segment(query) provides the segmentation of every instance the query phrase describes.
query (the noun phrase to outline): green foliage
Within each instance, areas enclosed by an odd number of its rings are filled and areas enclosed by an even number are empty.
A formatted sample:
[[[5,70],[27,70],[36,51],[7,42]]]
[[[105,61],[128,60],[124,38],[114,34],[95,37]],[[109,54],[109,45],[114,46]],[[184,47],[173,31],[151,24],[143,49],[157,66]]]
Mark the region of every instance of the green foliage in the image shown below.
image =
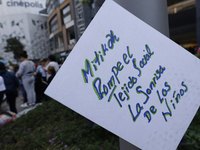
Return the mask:
[[[0,127],[0,149],[9,150],[22,150],[26,149],[37,150],[76,150],[119,150],[119,138],[110,132],[106,130],[85,118],[68,108],[54,100],[50,100],[48,101],[44,101],[42,105],[22,116],[17,120],[2,127]],[[190,125],[178,147],[178,150],[196,150],[200,149],[200,130],[199,126],[200,122],[200,110],[199,110]]]
[[[186,132],[178,148],[178,150],[199,150],[200,148],[200,125],[199,127],[200,123],[200,111],[199,109],[195,116],[189,127]]]
[[[113,134],[104,129],[66,107],[63,105],[53,100],[45,101],[42,105],[22,116],[19,119],[0,128],[0,149],[15,150],[15,149],[20,150],[28,149],[35,150],[54,150],[52,149],[59,150],[95,150],[119,150],[119,138]]]
[[[3,47],[5,48],[5,52],[13,52],[14,56],[14,57],[16,60],[20,58],[20,55],[24,48],[24,45],[16,38],[9,38],[11,39],[7,39],[7,46]]]
[[[11,66],[14,66],[14,64],[10,61],[8,61]]]
[[[79,0],[79,2],[89,6],[90,7],[92,3],[93,0]]]

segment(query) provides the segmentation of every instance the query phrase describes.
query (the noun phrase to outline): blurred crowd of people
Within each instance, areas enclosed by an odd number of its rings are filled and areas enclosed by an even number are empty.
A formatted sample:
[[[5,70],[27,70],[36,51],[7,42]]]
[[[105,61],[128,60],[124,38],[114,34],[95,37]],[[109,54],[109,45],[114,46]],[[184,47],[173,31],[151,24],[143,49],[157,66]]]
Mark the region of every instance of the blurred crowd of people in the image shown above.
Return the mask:
[[[9,106],[11,112],[13,112],[17,114],[16,103],[16,99],[18,95],[18,90],[20,90],[22,94],[24,103],[20,106],[23,107],[31,107],[38,103],[47,98],[44,92],[58,71],[61,65],[58,64],[54,55],[49,55],[49,57],[45,59],[40,60],[38,65],[33,62],[34,61],[29,60],[26,51],[23,51],[20,55],[21,62],[20,65],[16,64],[10,68],[6,66],[7,65],[2,62],[0,62],[0,105],[2,101],[7,100],[7,102]]]

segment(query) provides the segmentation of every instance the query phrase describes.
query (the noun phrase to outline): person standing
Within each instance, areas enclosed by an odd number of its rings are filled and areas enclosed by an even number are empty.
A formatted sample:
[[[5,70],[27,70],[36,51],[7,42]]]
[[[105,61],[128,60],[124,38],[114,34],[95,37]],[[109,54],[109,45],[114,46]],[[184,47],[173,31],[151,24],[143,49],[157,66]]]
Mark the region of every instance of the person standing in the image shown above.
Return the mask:
[[[46,72],[47,72],[47,82],[49,77],[50,77],[50,75],[47,71],[48,71],[48,67],[50,66],[54,67],[56,74],[58,72],[59,68],[59,66],[57,62],[56,63],[56,59],[54,55],[49,55],[48,59],[48,63],[45,68]]]
[[[46,81],[47,80],[46,77],[45,65],[46,61],[43,59],[40,60],[40,65],[37,67],[36,72],[36,73],[40,72],[42,76],[43,81]]]
[[[7,99],[8,105],[9,103],[10,111],[11,111],[15,113],[17,113],[16,104],[16,98],[18,95],[17,86],[18,88],[19,84],[18,80],[13,72],[7,71],[5,66],[4,63],[0,62],[0,76],[2,76],[3,77],[6,88],[5,92]]]
[[[1,75],[0,78],[0,105],[3,99],[4,100],[6,98],[5,91],[6,89],[3,77]]]
[[[48,84],[50,84],[50,83],[53,79],[56,74],[56,72],[53,66],[49,66],[48,69],[48,74],[50,75],[47,81]]]
[[[37,72],[35,76],[35,85],[36,99],[36,103],[38,103],[42,102],[42,101],[47,99],[47,97],[44,93],[44,92],[46,89],[48,85],[48,83],[43,80],[42,77],[41,73],[39,72]]]
[[[21,61],[22,61],[19,67],[19,69],[17,73],[16,74],[17,77],[21,77],[22,78],[22,82],[27,95],[28,102],[25,103],[21,105],[21,107],[25,107],[34,106],[36,101],[35,86],[35,79],[34,75],[35,71],[35,64],[31,61],[28,59],[28,55],[27,55],[26,51],[23,51],[20,56]]]
[[[27,102],[27,98],[26,94],[22,81],[20,77],[18,77],[19,85],[19,87],[23,97],[23,99],[22,99],[25,104]],[[17,63],[14,67],[14,73],[16,74],[19,69],[19,65]]]

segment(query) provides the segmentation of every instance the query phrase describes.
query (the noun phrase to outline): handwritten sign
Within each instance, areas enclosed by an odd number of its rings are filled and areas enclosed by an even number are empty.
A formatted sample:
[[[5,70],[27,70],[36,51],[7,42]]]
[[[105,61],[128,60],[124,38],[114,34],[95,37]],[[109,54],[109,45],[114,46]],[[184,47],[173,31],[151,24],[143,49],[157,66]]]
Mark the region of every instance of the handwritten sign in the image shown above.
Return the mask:
[[[103,5],[76,45],[71,53],[45,92],[45,93],[61,103],[103,127],[136,146],[142,149],[149,150],[172,150],[176,148],[193,118],[200,104],[200,85],[197,81],[200,73],[200,63],[199,59],[133,15],[111,0],[107,0]]]

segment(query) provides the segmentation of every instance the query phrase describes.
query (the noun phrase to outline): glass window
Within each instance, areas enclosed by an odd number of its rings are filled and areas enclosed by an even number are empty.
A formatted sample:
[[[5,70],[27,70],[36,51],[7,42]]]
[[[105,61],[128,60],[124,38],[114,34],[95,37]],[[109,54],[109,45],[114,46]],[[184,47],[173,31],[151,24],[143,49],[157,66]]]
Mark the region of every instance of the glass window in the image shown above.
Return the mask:
[[[64,24],[65,24],[71,21],[71,14],[70,9],[70,5],[68,5],[63,9],[62,9],[63,23]]]
[[[66,30],[67,36],[67,41],[69,45],[72,45],[76,43],[75,38],[74,28],[72,27],[71,27]]]
[[[59,0],[60,4],[61,4],[66,0]]]
[[[66,13],[70,12],[70,6],[69,5],[63,9],[63,15],[68,14]]]
[[[51,33],[58,29],[58,23],[57,16],[54,16],[52,20],[50,22],[50,33]]]
[[[63,17],[64,24],[69,23],[67,22],[71,21],[71,15],[66,16],[64,19]]]
[[[50,49],[51,51],[55,49],[54,43],[54,39],[53,37],[50,41]]]

